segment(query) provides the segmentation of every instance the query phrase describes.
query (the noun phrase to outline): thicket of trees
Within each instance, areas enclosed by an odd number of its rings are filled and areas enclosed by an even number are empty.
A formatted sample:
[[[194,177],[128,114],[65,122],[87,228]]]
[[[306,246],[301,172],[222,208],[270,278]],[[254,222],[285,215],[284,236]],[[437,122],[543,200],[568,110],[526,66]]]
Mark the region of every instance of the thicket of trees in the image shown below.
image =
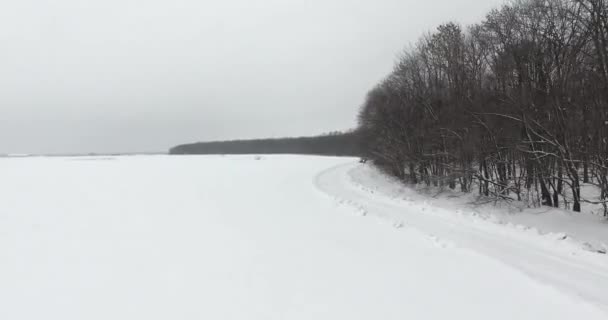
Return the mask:
[[[208,142],[204,142],[182,145],[175,147],[170,150],[170,154],[307,154],[320,155],[343,156],[357,156],[361,155],[360,146],[355,133],[351,132],[347,133],[334,132],[329,134],[312,137],[286,138],[272,139],[242,140]]]
[[[608,214],[608,11],[607,0],[528,0],[513,2],[489,13],[483,22],[464,29],[456,23],[444,23],[434,32],[423,36],[417,44],[404,53],[389,76],[370,91],[358,117],[365,156],[387,172],[406,181],[444,186],[499,199],[514,199],[526,201],[532,205],[564,206],[580,212],[582,202],[587,201],[604,204],[604,214]],[[602,194],[591,199],[581,197],[581,183],[596,184]]]

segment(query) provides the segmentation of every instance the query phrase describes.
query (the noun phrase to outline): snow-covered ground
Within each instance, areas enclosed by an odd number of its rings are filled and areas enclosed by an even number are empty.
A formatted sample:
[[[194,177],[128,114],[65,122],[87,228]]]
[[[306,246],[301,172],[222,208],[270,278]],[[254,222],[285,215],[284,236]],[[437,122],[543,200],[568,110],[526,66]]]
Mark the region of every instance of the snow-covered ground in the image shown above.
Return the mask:
[[[608,221],[600,210],[594,210],[596,206],[583,204],[583,212],[579,213],[569,210],[546,207],[534,208],[529,208],[522,202],[497,202],[480,198],[476,192],[465,194],[458,191],[453,191],[448,188],[427,187],[420,185],[415,187],[403,185],[391,177],[385,175],[371,165],[354,165],[335,169],[340,170],[348,169],[347,173],[342,173],[350,178],[349,184],[354,184],[371,193],[376,192],[394,200],[409,200],[408,204],[412,201],[419,203],[425,203],[435,208],[449,209],[451,216],[455,210],[458,215],[469,216],[469,218],[486,220],[511,227],[528,229],[530,232],[543,234],[550,238],[557,238],[577,242],[586,249],[606,253],[608,249]],[[587,185],[582,194],[592,199],[596,190]]]
[[[591,235],[566,219],[550,228],[543,217],[519,221],[488,214],[446,201],[429,200],[420,194],[397,185],[355,159],[297,156],[188,156],[129,156],[119,157],[47,158],[0,158],[0,319],[114,319],[461,319],[608,319],[608,257],[595,252],[605,238],[594,233],[607,225],[587,223]],[[538,224],[535,230],[524,224]]]

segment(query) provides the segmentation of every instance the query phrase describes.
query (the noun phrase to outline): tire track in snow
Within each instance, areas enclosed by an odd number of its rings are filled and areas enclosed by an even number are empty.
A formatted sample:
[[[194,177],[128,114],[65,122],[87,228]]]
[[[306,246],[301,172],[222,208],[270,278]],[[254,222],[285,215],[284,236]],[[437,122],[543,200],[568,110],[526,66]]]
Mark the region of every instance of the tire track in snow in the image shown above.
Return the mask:
[[[356,185],[349,175],[350,171],[361,165],[357,163],[350,162],[329,168],[319,173],[314,179],[315,187],[340,202],[351,206],[362,215],[374,216],[395,227],[407,226],[425,234],[440,247],[449,248],[454,246],[469,249],[520,270],[536,281],[552,286],[567,294],[580,298],[599,307],[608,313],[608,260],[606,256],[571,247],[555,245],[540,235],[532,236],[524,231],[485,221],[466,219],[456,213],[448,210],[414,202],[403,202],[380,195]]]

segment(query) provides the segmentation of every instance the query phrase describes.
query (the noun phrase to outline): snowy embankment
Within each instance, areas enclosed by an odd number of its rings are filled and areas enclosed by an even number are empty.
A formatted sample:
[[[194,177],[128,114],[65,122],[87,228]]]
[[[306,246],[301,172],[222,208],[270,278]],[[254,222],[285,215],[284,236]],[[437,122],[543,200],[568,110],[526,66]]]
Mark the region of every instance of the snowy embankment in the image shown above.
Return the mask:
[[[350,182],[371,193],[376,192],[384,196],[397,200],[408,200],[428,204],[430,207],[448,209],[448,214],[453,215],[454,212],[464,218],[475,220],[487,220],[496,224],[503,224],[511,228],[523,229],[533,233],[539,234],[551,239],[565,240],[586,250],[605,254],[608,250],[608,220],[602,215],[602,211],[593,212],[594,206],[583,204],[585,210],[581,213],[549,207],[529,208],[522,202],[515,201],[508,203],[482,199],[475,192],[466,194],[446,188],[430,188],[420,185],[415,187],[403,185],[391,177],[384,174],[371,165],[353,165],[346,175],[350,177]],[[583,195],[591,194],[596,190],[584,190]]]
[[[455,213],[412,197],[410,202],[390,195],[391,185],[358,165],[354,159],[295,156],[254,157],[250,156],[220,157],[137,156],[93,158],[34,158],[0,159],[0,319],[118,319],[505,319],[607,319],[608,267],[606,256],[581,249],[580,242],[566,243],[531,231]]]

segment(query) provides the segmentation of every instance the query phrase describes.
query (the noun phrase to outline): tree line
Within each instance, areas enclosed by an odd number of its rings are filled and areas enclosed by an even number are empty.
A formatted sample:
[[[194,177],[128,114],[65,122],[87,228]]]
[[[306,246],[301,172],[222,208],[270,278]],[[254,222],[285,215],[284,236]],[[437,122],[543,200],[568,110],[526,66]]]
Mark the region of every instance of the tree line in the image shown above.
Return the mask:
[[[388,173],[404,181],[450,187],[496,199],[525,201],[532,205],[563,206],[579,212],[584,201],[603,205],[604,214],[608,215],[608,10],[607,0],[524,0],[512,2],[490,12],[480,23],[464,28],[455,23],[446,23],[424,36],[400,56],[392,72],[369,92],[359,114],[359,130],[364,156]],[[600,193],[596,198],[581,197],[581,187],[587,184],[596,185]]]
[[[361,155],[360,145],[354,132],[333,132],[325,135],[309,137],[267,139],[202,142],[177,146],[170,150],[170,154],[303,154],[337,156],[357,156]]]

